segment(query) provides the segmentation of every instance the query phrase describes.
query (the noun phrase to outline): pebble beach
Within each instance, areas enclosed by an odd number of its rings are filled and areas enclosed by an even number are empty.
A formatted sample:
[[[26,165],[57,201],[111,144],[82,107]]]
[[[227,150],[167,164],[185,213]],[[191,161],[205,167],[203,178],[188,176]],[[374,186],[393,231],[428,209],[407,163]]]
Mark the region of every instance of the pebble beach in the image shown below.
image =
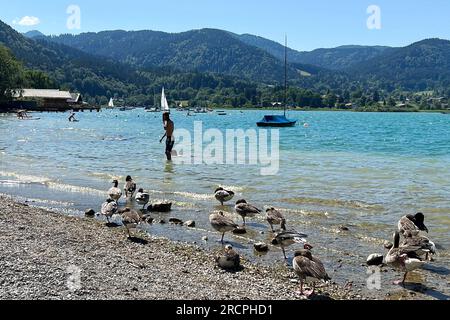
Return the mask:
[[[243,260],[243,270],[236,272],[227,272],[218,268],[215,262],[216,252],[209,252],[191,244],[180,243],[138,232],[135,237],[141,241],[131,241],[126,238],[125,232],[122,227],[110,228],[101,221],[91,218],[81,218],[67,216],[15,202],[8,197],[0,197],[0,299],[17,300],[45,300],[50,299],[61,300],[112,300],[118,299],[143,300],[204,300],[245,300],[249,299],[286,300],[300,299],[297,293],[298,285],[293,271],[286,267],[277,266],[273,268],[254,265]],[[317,291],[317,299],[363,299],[356,291],[348,290],[332,284]],[[72,278],[78,269],[80,280],[76,288],[71,287]]]

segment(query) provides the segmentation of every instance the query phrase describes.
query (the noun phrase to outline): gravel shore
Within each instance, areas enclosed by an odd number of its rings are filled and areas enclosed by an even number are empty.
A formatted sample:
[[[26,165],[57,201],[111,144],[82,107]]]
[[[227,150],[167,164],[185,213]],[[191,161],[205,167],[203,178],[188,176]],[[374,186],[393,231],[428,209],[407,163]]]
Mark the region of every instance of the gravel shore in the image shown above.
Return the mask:
[[[243,256],[243,270],[235,273],[226,272],[216,267],[215,259],[216,253],[206,251],[194,245],[175,242],[162,238],[157,238],[140,231],[135,234],[144,241],[136,242],[128,240],[122,227],[110,228],[97,219],[70,217],[21,204],[0,196],[0,299],[90,299],[157,299],[170,300],[237,299],[241,300],[250,299],[284,300],[301,299],[296,293],[298,286],[295,275],[288,267],[278,266],[273,268],[258,266],[248,263]],[[359,299],[364,297],[333,284],[322,289],[318,289],[318,299]]]

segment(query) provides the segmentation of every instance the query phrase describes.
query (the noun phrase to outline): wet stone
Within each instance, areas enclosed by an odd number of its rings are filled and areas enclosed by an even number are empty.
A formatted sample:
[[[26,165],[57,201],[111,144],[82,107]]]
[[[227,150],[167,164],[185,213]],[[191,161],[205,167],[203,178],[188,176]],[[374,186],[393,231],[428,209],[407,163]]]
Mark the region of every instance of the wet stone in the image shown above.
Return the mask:
[[[90,208],[91,209],[86,209],[85,211],[85,215],[89,217],[91,217],[95,216],[95,212],[96,214],[95,210],[94,210]]]
[[[374,253],[369,256],[366,261],[367,265],[372,266],[378,266],[382,264],[383,264],[383,259],[384,259],[383,255]]]

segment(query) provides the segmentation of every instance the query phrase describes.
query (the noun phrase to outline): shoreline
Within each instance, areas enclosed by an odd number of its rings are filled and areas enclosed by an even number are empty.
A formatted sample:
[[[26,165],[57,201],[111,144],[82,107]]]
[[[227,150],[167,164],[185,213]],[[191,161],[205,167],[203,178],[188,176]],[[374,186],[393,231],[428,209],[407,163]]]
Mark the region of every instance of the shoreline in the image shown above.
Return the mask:
[[[110,228],[100,221],[93,218],[80,218],[67,216],[16,202],[7,197],[0,197],[0,241],[1,245],[0,274],[1,291],[0,299],[20,300],[24,299],[39,300],[89,300],[93,299],[108,300],[122,299],[189,300],[234,300],[239,299],[262,300],[290,300],[305,299],[297,295],[298,285],[294,272],[285,266],[264,267],[245,261],[245,257],[241,257],[243,270],[232,273],[217,268],[214,259],[218,252],[209,252],[195,245],[172,241],[165,238],[155,237],[136,230],[135,236],[143,241],[135,242],[128,240],[122,227]],[[363,297],[357,288],[345,289],[331,282],[330,285],[317,289],[317,296],[311,299],[347,299],[351,300],[374,299],[373,297]],[[81,272],[80,288],[71,291],[68,286],[74,272]]]
[[[428,109],[406,110],[400,110],[396,109],[383,111],[377,110],[362,110],[354,109],[322,108],[308,108],[303,108],[287,109],[287,112],[297,111],[300,112],[344,112],[367,113],[431,113],[446,114],[450,114],[450,110],[444,109]],[[223,110],[230,111],[264,111],[283,112],[283,109],[248,107],[237,108],[231,107],[211,107],[209,108],[215,111]],[[67,110],[29,110],[30,113],[66,113],[73,109]],[[105,108],[96,108],[80,110],[74,112],[93,112],[90,110],[101,110],[95,112],[99,112],[103,110],[115,110],[113,109]],[[14,109],[0,109],[0,114],[15,114]],[[136,107],[136,109],[144,109],[142,108]]]

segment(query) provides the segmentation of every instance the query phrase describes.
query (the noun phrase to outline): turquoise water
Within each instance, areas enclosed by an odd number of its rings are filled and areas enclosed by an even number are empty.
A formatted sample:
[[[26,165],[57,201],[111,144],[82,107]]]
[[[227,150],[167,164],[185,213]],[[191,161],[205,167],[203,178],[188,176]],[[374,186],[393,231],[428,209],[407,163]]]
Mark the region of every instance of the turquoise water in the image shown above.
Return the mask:
[[[164,145],[158,143],[162,132],[161,115],[137,110],[123,112],[107,110],[100,113],[79,113],[79,123],[68,123],[66,114],[34,114],[40,121],[17,121],[13,115],[0,115],[0,192],[32,201],[38,206],[48,207],[68,214],[79,215],[89,206],[98,210],[113,177],[123,180],[128,173],[142,186],[150,191],[153,200],[174,200],[174,211],[170,214],[184,220],[193,219],[197,221],[197,230],[189,230],[157,225],[148,228],[149,232],[180,240],[201,243],[201,239],[206,233],[211,240],[203,246],[215,248],[219,245],[214,240],[220,236],[213,233],[208,223],[208,213],[219,208],[212,195],[217,186],[225,186],[237,192],[237,198],[243,198],[260,207],[274,206],[283,210],[288,219],[288,226],[310,234],[310,240],[330,269],[336,269],[334,278],[344,282],[351,274],[360,273],[359,280],[363,281],[365,270],[360,265],[371,252],[383,252],[382,242],[391,237],[399,218],[406,213],[424,212],[431,237],[440,247],[440,254],[433,266],[439,269],[417,273],[431,288],[448,293],[445,279],[448,275],[450,215],[450,116],[441,114],[407,113],[291,112],[288,117],[300,120],[297,127],[280,129],[280,170],[276,176],[261,176],[259,165],[186,165],[168,164],[164,158]],[[193,121],[202,121],[204,129],[255,129],[255,124],[267,112],[255,111],[228,111],[228,115],[204,114],[188,117],[183,112],[174,112],[173,117],[176,127],[193,131]],[[265,256],[254,256],[250,242],[258,240],[269,241],[270,235],[262,216],[250,222],[250,232],[242,238],[228,235],[228,239],[251,259],[263,263],[280,263],[281,253],[275,249]],[[350,225],[350,234],[338,233],[338,225]],[[231,205],[225,210],[233,213]]]

